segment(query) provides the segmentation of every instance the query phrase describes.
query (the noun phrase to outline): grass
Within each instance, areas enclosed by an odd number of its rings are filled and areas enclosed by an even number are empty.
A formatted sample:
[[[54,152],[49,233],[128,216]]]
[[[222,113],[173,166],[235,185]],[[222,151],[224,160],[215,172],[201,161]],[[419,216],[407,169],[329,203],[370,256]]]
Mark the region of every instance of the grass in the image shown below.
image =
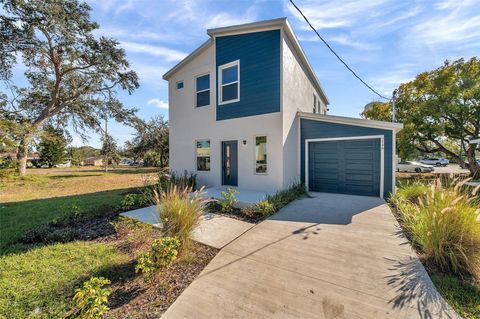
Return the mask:
[[[80,286],[83,281],[87,280],[92,276],[103,275],[111,278],[115,273],[115,269],[120,267],[128,260],[128,256],[122,253],[111,245],[98,243],[78,242],[63,244],[57,244],[35,248],[23,253],[0,257],[0,318],[63,318],[72,308],[71,298],[76,287]]]
[[[480,198],[475,196],[476,189],[463,186],[463,182],[457,183],[447,179],[434,182],[424,182],[404,183],[391,199],[391,203],[398,218],[408,237],[417,250],[422,261],[427,265],[427,269],[438,291],[449,304],[464,318],[480,319],[480,287],[478,286],[480,275]]]
[[[42,199],[32,200],[13,203],[7,203],[0,206],[0,251],[10,244],[17,242],[25,232],[31,229],[54,220],[56,218],[60,218],[78,211],[89,214],[97,214],[111,210],[119,207],[125,193],[131,192],[135,189],[124,189],[74,196],[70,196]]]
[[[81,168],[35,169],[27,170],[28,175],[23,178],[12,174],[1,181],[0,196],[0,253],[4,250],[7,246],[19,240],[26,231],[59,218],[80,212],[90,214],[97,214],[110,211],[119,207],[125,194],[130,193],[145,185],[144,177],[154,175],[157,169],[143,168],[124,168],[112,170],[105,174],[100,167],[83,167]]]
[[[443,274],[435,273],[431,274],[431,278],[438,291],[459,315],[467,319],[480,319],[480,288],[465,282],[455,277]]]
[[[130,168],[112,169],[107,173],[103,172],[100,167],[81,167],[83,168],[39,169],[31,169],[27,170],[27,176],[21,177],[14,175],[7,176],[0,181],[0,202],[5,203],[64,196],[77,195],[99,192],[110,190],[144,186],[145,182],[144,175],[150,176],[154,175],[159,169],[145,168]]]

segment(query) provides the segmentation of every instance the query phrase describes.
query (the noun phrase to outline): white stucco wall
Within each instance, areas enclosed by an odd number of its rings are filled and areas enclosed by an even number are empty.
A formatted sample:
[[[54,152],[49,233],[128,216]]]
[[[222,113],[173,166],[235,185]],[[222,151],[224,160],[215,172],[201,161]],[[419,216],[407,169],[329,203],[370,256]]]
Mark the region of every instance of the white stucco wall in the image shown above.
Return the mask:
[[[321,99],[321,95],[315,88],[304,70],[303,66],[290,41],[282,31],[282,58],[283,62],[282,73],[283,80],[282,83],[282,130],[283,152],[283,187],[287,187],[293,183],[300,181],[300,140],[299,121],[296,115],[297,111],[313,113],[313,94],[315,93],[321,102],[321,113],[324,114],[326,110],[326,102]]]
[[[220,121],[216,121],[214,45],[212,45],[201,54],[183,67],[169,79],[170,167],[172,171],[181,172],[185,170],[197,173],[199,185],[217,186],[222,184],[221,141],[238,140],[238,187],[255,190],[275,191],[283,187],[283,167],[282,162],[283,154],[282,150],[283,144],[281,123],[283,118],[280,112]],[[210,72],[210,105],[199,108],[194,108],[194,76]],[[209,139],[211,144],[211,168],[209,172],[196,171],[195,140]],[[259,135],[267,135],[267,141],[268,173],[264,175],[255,174],[255,138]],[[176,90],[176,82],[184,80],[184,89]],[[247,140],[247,144],[243,145],[242,140]]]

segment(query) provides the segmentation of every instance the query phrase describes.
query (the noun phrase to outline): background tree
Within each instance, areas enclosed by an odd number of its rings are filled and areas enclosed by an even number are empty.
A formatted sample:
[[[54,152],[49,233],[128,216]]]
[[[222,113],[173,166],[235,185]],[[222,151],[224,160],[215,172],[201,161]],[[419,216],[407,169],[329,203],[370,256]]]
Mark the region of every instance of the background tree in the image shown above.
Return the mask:
[[[48,167],[52,167],[56,165],[64,163],[66,158],[66,151],[67,139],[65,138],[63,130],[54,127],[49,125],[44,128],[41,136],[38,148],[40,161],[41,165],[47,165]]]
[[[413,81],[403,84],[399,87],[397,102],[398,108],[397,113],[400,121],[408,124],[411,128],[412,143],[421,151],[427,153],[434,153],[439,152],[455,160],[463,166],[467,167],[473,177],[480,177],[480,168],[475,159],[476,144],[469,144],[470,140],[480,136],[480,61],[474,57],[467,61],[462,59],[452,62],[446,61],[444,65],[432,71],[419,74]],[[459,141],[452,145],[451,141]],[[455,145],[460,145],[459,149]]]
[[[136,132],[133,140],[126,143],[126,148],[130,154],[132,154],[135,160],[139,158],[143,158],[148,154],[149,161],[157,162],[159,167],[164,167],[168,165],[168,158],[169,150],[168,139],[169,133],[168,122],[161,116],[157,116],[149,121],[139,123],[136,127]],[[151,152],[158,154],[158,156],[156,156]]]
[[[414,158],[416,151],[433,154],[442,154],[447,157],[454,160],[470,170],[472,176],[476,177],[480,176],[480,168],[476,162],[476,144],[469,144],[470,140],[480,135],[480,61],[474,57],[467,61],[462,59],[452,62],[446,61],[443,66],[435,70],[419,74],[413,81],[403,84],[399,87],[396,103],[396,112],[398,121],[404,123],[404,128],[397,136],[397,151],[402,159]],[[367,105],[361,115],[362,117],[375,120],[391,119],[391,103],[374,102]]]
[[[76,132],[85,138],[85,129],[102,130],[97,114],[105,109],[119,122],[128,123],[135,122],[134,109],[126,109],[116,96],[116,89],[122,89],[131,92],[138,87],[138,76],[130,68],[123,49],[119,48],[117,41],[106,37],[95,38],[92,33],[99,26],[90,19],[90,6],[75,0],[50,0],[38,1],[16,0],[3,0],[0,18],[0,76],[16,95],[9,104],[2,106],[2,113],[15,117],[15,122],[29,128],[19,137],[17,156],[20,162],[19,174],[25,176],[28,147],[34,137],[38,135],[47,123],[55,124],[64,127],[70,124]],[[25,75],[29,85],[23,88],[16,87],[10,83],[12,66],[16,64],[18,55],[22,57],[23,66],[27,69]]]
[[[118,148],[116,142],[112,136],[108,134],[104,134],[102,138],[102,148],[100,152],[100,153],[103,157],[103,164],[105,172],[108,172],[108,166],[111,164],[115,166],[115,165],[119,163],[120,159]]]

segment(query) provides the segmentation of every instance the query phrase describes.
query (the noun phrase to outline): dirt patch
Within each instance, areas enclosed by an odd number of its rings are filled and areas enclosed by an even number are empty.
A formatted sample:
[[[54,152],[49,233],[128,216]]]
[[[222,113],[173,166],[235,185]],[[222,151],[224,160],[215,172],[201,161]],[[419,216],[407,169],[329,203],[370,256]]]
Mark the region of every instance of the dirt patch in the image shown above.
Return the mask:
[[[211,213],[231,218],[246,222],[253,223],[258,223],[266,218],[258,215],[254,215],[252,211],[248,208],[234,208],[229,212],[221,212],[221,206],[217,202],[213,202],[209,204],[208,211]]]

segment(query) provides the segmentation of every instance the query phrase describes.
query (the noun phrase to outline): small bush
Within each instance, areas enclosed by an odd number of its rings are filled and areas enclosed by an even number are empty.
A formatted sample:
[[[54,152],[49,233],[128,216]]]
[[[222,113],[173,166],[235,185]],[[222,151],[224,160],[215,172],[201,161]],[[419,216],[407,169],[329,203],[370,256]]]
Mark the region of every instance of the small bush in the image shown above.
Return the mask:
[[[101,318],[109,309],[106,305],[108,301],[108,297],[111,293],[111,289],[102,287],[111,284],[109,280],[102,277],[91,277],[88,281],[84,282],[81,288],[76,289],[73,301],[75,302],[78,313],[77,319],[94,319]]]
[[[239,193],[238,191],[233,188],[229,187],[227,187],[226,191],[221,191],[221,195],[223,199],[219,203],[221,207],[221,212],[226,213],[231,212],[234,206],[238,201],[235,196]]]
[[[463,186],[466,180],[455,184],[447,183],[451,186],[443,186],[441,180],[437,181],[424,189],[417,185],[410,185],[403,188],[392,197],[391,202],[394,207],[407,234],[423,254],[426,260],[432,263],[445,272],[466,273],[476,276],[480,276],[480,211],[479,207],[480,201],[476,194],[478,188],[471,192]]]
[[[121,203],[121,209],[124,210],[129,210],[129,209],[141,207],[147,205],[149,201],[146,195],[144,194],[126,194]]]
[[[306,189],[304,185],[300,183],[296,184],[293,184],[290,188],[280,191],[273,195],[269,195],[265,197],[265,199],[257,203],[249,210],[249,214],[263,218],[267,217],[273,214],[282,208],[289,203],[303,196],[307,195]]]
[[[189,245],[189,238],[192,231],[198,224],[200,216],[207,210],[206,206],[209,200],[204,199],[202,190],[198,191],[192,193],[192,189],[188,187],[180,189],[176,186],[172,186],[171,188],[161,193],[155,192],[155,199],[158,206],[159,216],[162,223],[162,229],[164,236],[177,237],[180,241],[182,245],[182,249],[188,249]]]
[[[253,214],[259,216],[263,217],[267,217],[275,213],[275,208],[273,204],[269,201],[267,200],[263,200],[253,205],[252,210]]]
[[[156,192],[161,192],[166,191],[175,186],[180,189],[191,188],[193,191],[196,187],[196,173],[189,173],[186,169],[182,175],[175,172],[171,172],[170,174],[166,174],[161,171],[158,176],[158,180],[157,184],[153,187]]]
[[[136,272],[141,272],[148,277],[150,277],[157,270],[164,267],[168,267],[176,260],[180,246],[181,245],[179,239],[175,237],[163,237],[155,240],[152,244],[149,252],[141,254],[138,259],[135,269]]]

